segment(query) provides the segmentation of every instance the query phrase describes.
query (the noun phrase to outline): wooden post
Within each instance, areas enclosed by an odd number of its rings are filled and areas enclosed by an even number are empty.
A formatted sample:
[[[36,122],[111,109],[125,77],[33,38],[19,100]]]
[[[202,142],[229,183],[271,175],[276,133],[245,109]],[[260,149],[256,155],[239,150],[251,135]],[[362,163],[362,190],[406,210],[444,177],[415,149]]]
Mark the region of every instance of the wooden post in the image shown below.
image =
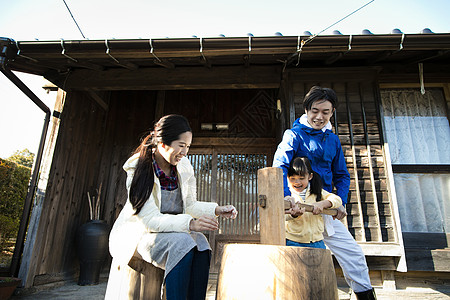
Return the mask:
[[[261,244],[278,245],[285,245],[284,205],[283,180],[283,174],[281,168],[271,167],[258,170],[258,185],[259,213],[260,235]]]

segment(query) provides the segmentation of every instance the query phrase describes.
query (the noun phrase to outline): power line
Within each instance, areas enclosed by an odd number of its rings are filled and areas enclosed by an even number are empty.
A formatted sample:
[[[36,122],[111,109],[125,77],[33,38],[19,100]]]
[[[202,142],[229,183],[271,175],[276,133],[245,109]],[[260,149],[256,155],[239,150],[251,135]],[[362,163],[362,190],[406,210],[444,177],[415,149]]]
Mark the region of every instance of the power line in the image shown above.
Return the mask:
[[[332,27],[341,22],[352,15],[370,4],[376,0],[372,0],[350,13],[344,17],[335,22],[319,32],[311,36],[306,40],[301,40],[300,42],[300,36],[298,37],[298,41],[297,52],[293,54],[285,60],[284,65],[282,72],[283,74],[287,66],[296,55],[297,57],[297,62],[296,66],[298,66],[300,62],[300,57],[303,47],[304,46],[310,42],[319,35],[327,30]]]
[[[71,16],[77,27],[84,39],[86,39],[86,38],[83,33],[80,27],[74,17],[72,13],[65,0],[63,0],[64,3]]]
[[[309,41],[313,39],[317,36],[324,32],[335,25],[341,22],[347,18],[365,7],[371,3],[375,1],[376,0],[372,0],[370,1],[364,5],[360,7],[344,17],[327,27],[318,33],[309,38],[306,42],[305,40],[305,44],[309,42]]]

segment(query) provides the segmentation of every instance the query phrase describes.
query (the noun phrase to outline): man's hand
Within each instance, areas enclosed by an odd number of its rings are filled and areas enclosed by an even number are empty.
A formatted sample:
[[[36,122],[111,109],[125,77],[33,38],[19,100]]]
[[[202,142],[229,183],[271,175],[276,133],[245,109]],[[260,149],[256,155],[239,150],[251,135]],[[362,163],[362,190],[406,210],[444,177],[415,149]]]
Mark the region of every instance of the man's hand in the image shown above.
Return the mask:
[[[345,208],[342,204],[341,206],[337,208],[337,215],[332,217],[334,218],[332,219],[336,219],[340,220],[347,216],[347,213]]]
[[[213,217],[207,216],[203,216],[197,219],[192,219],[189,226],[189,230],[192,231],[213,231],[218,229],[218,221]]]

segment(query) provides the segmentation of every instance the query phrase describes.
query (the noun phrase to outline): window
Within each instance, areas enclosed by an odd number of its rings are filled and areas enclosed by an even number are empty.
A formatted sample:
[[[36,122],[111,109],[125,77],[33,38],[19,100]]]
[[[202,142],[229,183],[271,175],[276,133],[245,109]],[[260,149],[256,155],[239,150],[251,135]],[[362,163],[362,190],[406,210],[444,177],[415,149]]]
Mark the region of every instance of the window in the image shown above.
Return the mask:
[[[447,114],[447,105],[441,89],[429,89],[424,96],[416,89],[386,89],[381,92],[386,138],[389,148],[394,175],[394,179],[402,228],[403,232],[450,232],[450,148],[450,129]]]

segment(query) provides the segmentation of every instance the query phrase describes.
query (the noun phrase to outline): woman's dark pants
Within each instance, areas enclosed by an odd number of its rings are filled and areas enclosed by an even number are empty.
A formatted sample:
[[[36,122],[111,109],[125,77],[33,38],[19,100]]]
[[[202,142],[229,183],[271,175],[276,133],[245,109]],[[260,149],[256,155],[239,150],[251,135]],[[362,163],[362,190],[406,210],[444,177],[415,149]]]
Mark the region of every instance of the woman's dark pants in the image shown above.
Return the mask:
[[[205,300],[208,282],[211,252],[212,251],[208,250],[199,252],[195,246],[191,251],[187,253],[173,269],[167,275],[165,280],[166,292],[166,300],[182,300],[186,299],[193,300]]]

